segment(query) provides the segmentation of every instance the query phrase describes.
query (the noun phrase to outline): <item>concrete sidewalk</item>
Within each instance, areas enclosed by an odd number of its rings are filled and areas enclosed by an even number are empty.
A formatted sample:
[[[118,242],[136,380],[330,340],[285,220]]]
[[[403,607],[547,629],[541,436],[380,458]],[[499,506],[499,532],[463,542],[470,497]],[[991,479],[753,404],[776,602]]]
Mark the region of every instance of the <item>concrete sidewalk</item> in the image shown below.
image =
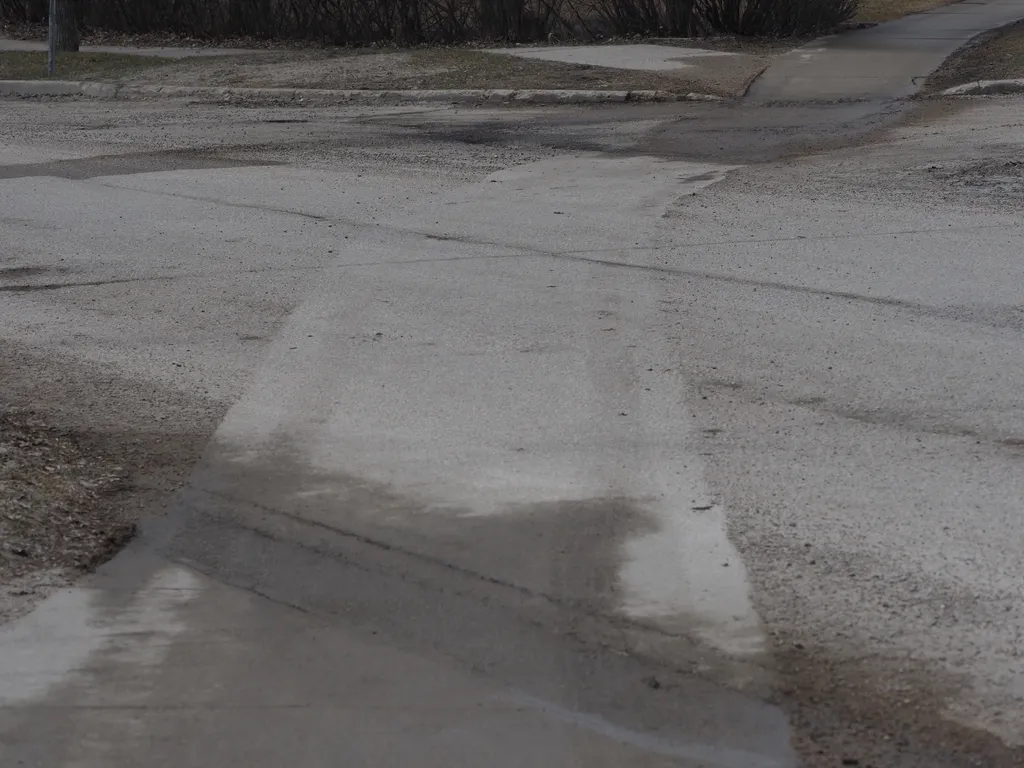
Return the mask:
[[[979,34],[1024,19],[1024,0],[969,0],[921,14],[916,14],[871,28],[824,37],[777,59],[751,87],[747,99],[755,103],[860,100],[887,100],[907,97],[917,92],[925,79],[958,49]]]

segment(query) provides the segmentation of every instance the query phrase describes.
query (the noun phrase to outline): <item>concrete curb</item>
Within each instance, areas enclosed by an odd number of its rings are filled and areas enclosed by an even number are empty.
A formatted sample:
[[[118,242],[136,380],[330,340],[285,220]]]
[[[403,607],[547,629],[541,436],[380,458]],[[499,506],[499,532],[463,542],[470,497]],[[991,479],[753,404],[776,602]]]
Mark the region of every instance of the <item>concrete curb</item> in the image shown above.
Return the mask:
[[[987,80],[972,82],[949,88],[941,92],[939,96],[966,96],[983,95],[1024,93],[1024,79],[1009,79],[1005,80]]]
[[[711,102],[723,101],[723,97],[697,93],[677,94],[665,91],[647,90],[628,91],[507,89],[469,90],[335,90],[288,88],[223,88],[192,86],[160,86],[156,85],[122,86],[106,83],[55,81],[0,80],[0,96],[81,96],[99,99],[191,98],[217,102],[273,101],[300,104],[304,106],[355,104],[407,103],[486,104],[598,104],[636,102],[704,101]]]

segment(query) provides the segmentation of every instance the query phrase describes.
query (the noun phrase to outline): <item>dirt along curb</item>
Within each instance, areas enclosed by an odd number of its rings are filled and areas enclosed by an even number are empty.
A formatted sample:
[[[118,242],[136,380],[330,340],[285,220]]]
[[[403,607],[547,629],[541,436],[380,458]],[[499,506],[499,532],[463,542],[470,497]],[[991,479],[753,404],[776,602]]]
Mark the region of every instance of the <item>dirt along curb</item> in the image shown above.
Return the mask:
[[[190,98],[208,101],[253,101],[268,100],[301,103],[308,106],[324,106],[348,104],[405,103],[495,104],[606,104],[611,103],[692,101],[715,102],[725,100],[717,95],[698,93],[682,94],[658,90],[495,89],[395,90],[342,90],[287,88],[250,88],[160,85],[123,85],[95,82],[6,80],[0,82],[0,96],[40,97],[51,96],[65,96],[123,100],[167,98]]]
[[[0,624],[30,608],[32,596],[66,584],[112,556],[134,535],[135,524],[123,505],[132,492],[132,473],[111,456],[84,444],[72,431],[53,427],[34,413],[10,411],[0,402]]]
[[[1024,21],[1017,22],[982,33],[952,55],[934,72],[930,75],[923,89],[928,97],[957,97],[1018,94],[1024,92]]]
[[[963,84],[945,89],[935,95],[943,97],[990,95],[1003,95],[1024,93],[1024,78],[1016,79],[994,80],[982,80]]]

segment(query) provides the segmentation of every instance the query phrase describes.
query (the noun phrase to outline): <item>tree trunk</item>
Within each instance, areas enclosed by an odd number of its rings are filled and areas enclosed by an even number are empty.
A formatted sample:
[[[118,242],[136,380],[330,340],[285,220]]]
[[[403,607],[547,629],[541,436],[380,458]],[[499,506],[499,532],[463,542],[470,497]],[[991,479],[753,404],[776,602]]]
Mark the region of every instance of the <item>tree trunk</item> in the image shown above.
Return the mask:
[[[80,43],[77,14],[77,0],[56,0],[57,11],[56,15],[57,29],[57,50],[63,52],[78,52]]]

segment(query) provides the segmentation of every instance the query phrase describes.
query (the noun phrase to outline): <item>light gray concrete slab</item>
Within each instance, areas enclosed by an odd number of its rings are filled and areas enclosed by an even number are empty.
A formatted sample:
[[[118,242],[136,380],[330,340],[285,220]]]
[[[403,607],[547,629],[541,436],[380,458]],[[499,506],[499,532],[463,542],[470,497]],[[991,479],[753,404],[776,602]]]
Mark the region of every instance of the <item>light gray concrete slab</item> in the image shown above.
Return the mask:
[[[645,44],[623,44],[621,45],[522,47],[499,49],[485,49],[490,53],[530,59],[632,70],[657,71],[669,71],[696,67],[700,59],[731,57],[738,54],[705,49]]]
[[[1024,18],[1024,3],[1020,0],[987,0],[983,2],[963,2],[912,15],[867,29],[855,30],[822,38],[776,59],[751,87],[748,93],[748,102],[768,102],[832,101],[864,99],[879,100],[902,98],[916,93],[925,79],[949,56],[980,33]]]

